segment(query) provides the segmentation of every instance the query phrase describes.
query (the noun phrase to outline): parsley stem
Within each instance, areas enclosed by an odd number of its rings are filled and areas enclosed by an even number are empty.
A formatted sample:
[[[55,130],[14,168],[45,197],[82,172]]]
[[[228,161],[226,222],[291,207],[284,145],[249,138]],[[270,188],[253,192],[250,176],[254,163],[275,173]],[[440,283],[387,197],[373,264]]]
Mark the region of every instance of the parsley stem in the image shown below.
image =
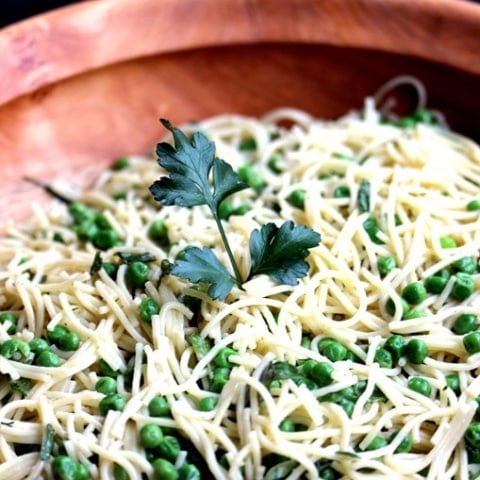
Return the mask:
[[[243,281],[241,274],[232,252],[225,232],[220,218],[216,211],[212,209],[217,226],[230,261],[233,270],[237,285],[239,286],[242,285]]]

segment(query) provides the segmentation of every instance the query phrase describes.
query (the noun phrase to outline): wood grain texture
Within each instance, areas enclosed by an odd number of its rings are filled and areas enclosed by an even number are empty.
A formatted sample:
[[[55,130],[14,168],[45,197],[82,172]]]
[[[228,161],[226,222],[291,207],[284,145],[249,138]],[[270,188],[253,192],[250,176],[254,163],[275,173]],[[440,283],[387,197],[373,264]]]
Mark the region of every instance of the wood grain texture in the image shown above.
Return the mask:
[[[22,181],[24,174],[53,183],[60,177],[80,187],[85,185],[117,155],[145,151],[161,138],[164,132],[157,119],[168,117],[176,124],[224,112],[237,112],[258,116],[272,108],[288,105],[304,108],[316,115],[331,118],[361,106],[363,98],[393,76],[406,73],[418,76],[427,86],[431,105],[444,111],[455,128],[480,139],[480,99],[477,94],[480,76],[477,48],[480,43],[480,7],[460,0],[388,0],[281,0],[110,0],[97,0],[76,5],[0,30],[0,126],[1,202],[10,206],[0,212],[0,221],[27,217],[33,201],[46,199],[38,189]]]
[[[3,29],[0,36],[0,104],[45,85],[82,72],[138,57],[211,46],[272,42],[323,44],[372,49],[411,55],[435,61],[480,74],[480,63],[478,59],[478,44],[480,24],[480,8],[470,2],[454,0],[221,0],[98,0],[78,4],[36,17]]]

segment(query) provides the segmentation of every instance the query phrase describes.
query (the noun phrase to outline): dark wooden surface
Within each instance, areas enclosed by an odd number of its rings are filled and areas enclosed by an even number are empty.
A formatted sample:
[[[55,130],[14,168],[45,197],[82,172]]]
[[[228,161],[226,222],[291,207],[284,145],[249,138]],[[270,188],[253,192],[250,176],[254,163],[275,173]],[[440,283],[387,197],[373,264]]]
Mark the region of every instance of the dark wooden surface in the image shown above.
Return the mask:
[[[477,93],[480,77],[480,64],[477,51],[480,44],[480,7],[460,0],[388,0],[309,0],[202,0],[99,0],[76,5],[0,30],[0,160],[3,172],[0,191],[0,200],[11,207],[0,211],[0,220],[24,217],[40,191],[21,180],[25,174],[51,183],[61,176],[77,185],[86,185],[97,171],[118,155],[143,151],[153,145],[164,133],[157,118],[166,117],[176,124],[219,113],[232,112],[260,115],[277,106],[296,106],[326,118],[334,118],[353,108],[360,108],[363,99],[391,77],[402,74],[414,75],[424,82],[429,94],[429,105],[443,111],[454,128],[476,138],[480,137],[480,97]]]

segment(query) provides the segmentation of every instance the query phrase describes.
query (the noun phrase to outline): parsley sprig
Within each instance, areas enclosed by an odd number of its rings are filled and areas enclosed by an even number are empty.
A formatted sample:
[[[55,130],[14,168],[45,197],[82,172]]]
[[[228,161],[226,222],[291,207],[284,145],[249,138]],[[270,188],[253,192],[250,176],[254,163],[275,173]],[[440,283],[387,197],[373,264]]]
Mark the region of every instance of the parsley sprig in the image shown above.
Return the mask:
[[[235,285],[240,286],[255,275],[266,274],[279,283],[294,285],[307,274],[309,266],[305,261],[309,249],[317,246],[320,241],[320,234],[304,226],[295,226],[291,220],[278,227],[273,223],[264,224],[259,230],[253,230],[250,239],[251,268],[248,277],[243,279],[229,244],[219,212],[221,202],[231,195],[249,187],[239,177],[230,164],[215,156],[216,146],[203,133],[195,132],[190,140],[181,130],[172,126],[168,120],[162,119],[161,123],[173,134],[174,145],[164,142],[157,145],[158,163],[168,172],[169,176],[162,176],[149,187],[153,197],[164,205],[174,205],[186,207],[205,205],[209,208],[216,223],[233,271],[233,276],[216,256],[212,249],[205,247],[189,247],[184,252],[183,258],[175,261],[170,273],[195,283],[203,282],[209,285],[207,293],[212,299],[224,299]]]

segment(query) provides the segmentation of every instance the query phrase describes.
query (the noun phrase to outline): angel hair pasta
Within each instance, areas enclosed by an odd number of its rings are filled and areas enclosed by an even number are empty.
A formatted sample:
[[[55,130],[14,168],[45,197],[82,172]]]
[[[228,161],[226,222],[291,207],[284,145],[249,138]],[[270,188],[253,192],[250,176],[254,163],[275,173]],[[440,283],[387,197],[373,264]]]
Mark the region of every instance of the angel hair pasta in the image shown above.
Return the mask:
[[[265,224],[291,221],[321,234],[321,242],[308,250],[306,275],[287,285],[261,273],[234,287],[222,298],[212,299],[204,282],[191,282],[172,274],[172,266],[192,247],[208,247],[228,269],[228,261],[214,218],[206,206],[160,206],[148,189],[164,172],[152,156],[134,156],[117,161],[93,186],[68,204],[54,203],[47,210],[37,206],[35,220],[27,226],[11,227],[0,243],[0,478],[9,480],[40,479],[226,479],[237,480],[310,479],[475,479],[480,466],[480,353],[480,273],[480,146],[440,125],[437,116],[422,108],[407,118],[385,120],[374,99],[367,99],[365,109],[333,121],[323,121],[295,109],[280,109],[258,119],[229,114],[182,127],[188,137],[198,130],[215,143],[216,151],[251,188],[240,190],[221,203],[218,212],[240,272],[250,269],[249,236]]]

